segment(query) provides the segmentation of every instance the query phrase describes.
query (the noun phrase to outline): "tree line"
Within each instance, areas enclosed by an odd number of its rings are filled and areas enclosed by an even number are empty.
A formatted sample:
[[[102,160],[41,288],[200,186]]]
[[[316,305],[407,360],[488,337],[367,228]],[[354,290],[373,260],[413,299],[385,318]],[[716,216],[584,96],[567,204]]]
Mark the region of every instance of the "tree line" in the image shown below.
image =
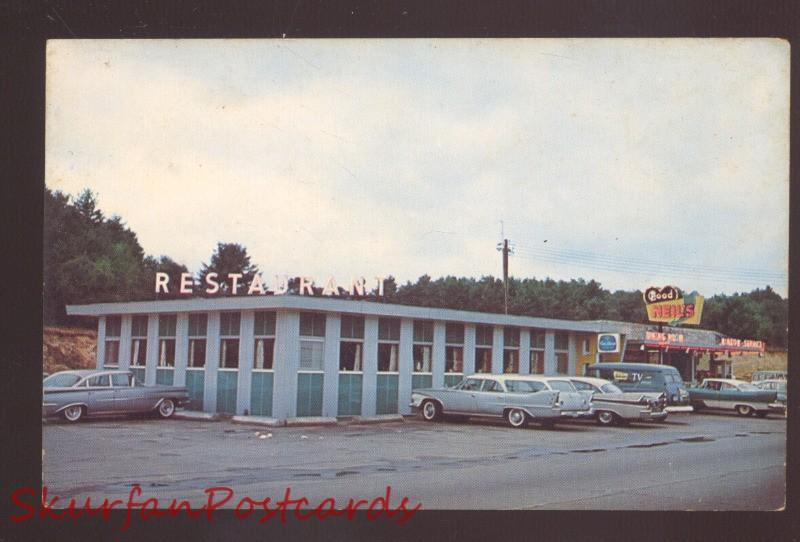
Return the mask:
[[[59,324],[94,325],[90,319],[67,318],[64,307],[68,304],[159,299],[181,297],[176,291],[156,294],[154,288],[156,272],[167,272],[174,282],[188,268],[167,256],[153,257],[144,253],[135,233],[128,228],[119,216],[106,217],[99,209],[95,193],[87,189],[75,198],[46,188],[44,211],[44,321],[46,325]],[[594,280],[574,279],[567,281],[562,280],[510,277],[508,284],[508,314],[579,320],[603,319],[647,323],[647,316],[641,291],[610,291]],[[716,330],[733,337],[765,340],[771,348],[786,348],[788,332],[788,301],[768,287],[731,295],[719,294],[706,299],[701,327]],[[378,297],[374,290],[361,297],[382,302],[498,313],[504,313],[504,289],[502,279],[490,276],[478,278],[447,276],[434,279],[426,275],[399,285],[393,276],[384,282],[384,296]],[[214,271],[224,278],[229,273],[242,273],[241,284],[247,284],[259,271],[242,245],[235,243],[217,243],[208,260],[200,269],[193,295],[207,295],[201,278]],[[290,278],[289,294],[298,292],[298,278]],[[227,283],[223,283],[219,295],[234,295]],[[339,293],[346,298],[349,294],[341,287]]]

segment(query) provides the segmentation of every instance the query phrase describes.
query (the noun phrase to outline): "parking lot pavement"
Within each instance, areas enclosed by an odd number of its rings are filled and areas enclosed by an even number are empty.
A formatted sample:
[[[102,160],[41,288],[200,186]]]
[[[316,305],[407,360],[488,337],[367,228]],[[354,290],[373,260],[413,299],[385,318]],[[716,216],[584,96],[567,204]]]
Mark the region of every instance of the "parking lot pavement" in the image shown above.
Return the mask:
[[[706,414],[673,416],[665,423],[631,425],[627,427],[600,427],[590,422],[568,422],[551,429],[534,426],[522,430],[491,422],[426,423],[419,420],[391,424],[261,429],[224,422],[138,419],[92,420],[76,424],[46,423],[43,428],[44,457],[43,476],[50,493],[64,497],[127,498],[133,484],[140,484],[144,497],[185,500],[198,505],[208,501],[203,489],[214,486],[229,486],[240,496],[280,498],[287,487],[317,503],[330,496],[340,500],[377,497],[390,485],[394,495],[404,495],[428,509],[516,509],[520,508],[627,509],[721,509],[744,510],[777,509],[784,505],[786,420],[778,417],[765,419]]]

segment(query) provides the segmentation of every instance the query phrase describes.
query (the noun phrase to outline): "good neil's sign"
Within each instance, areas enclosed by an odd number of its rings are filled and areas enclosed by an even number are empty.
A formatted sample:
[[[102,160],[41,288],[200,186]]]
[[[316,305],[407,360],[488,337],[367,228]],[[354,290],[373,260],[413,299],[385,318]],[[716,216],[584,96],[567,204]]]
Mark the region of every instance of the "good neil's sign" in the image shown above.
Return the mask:
[[[155,276],[155,293],[168,293],[191,294],[195,292],[195,288],[204,288],[205,294],[216,294],[222,292],[239,295],[240,290],[247,295],[282,295],[290,292],[290,277],[286,275],[275,275],[270,284],[264,282],[260,274],[256,274],[246,282],[242,273],[229,273],[224,278],[215,272],[208,273],[199,281],[190,273],[182,273],[177,283],[171,284],[170,274],[163,272],[157,272]],[[362,277],[351,278],[341,290],[335,278],[331,276],[325,282],[319,294],[326,296],[348,295],[352,296],[357,295],[362,296],[366,295],[368,282],[366,278]],[[319,288],[316,284],[313,277],[301,276],[295,278],[295,286],[299,295],[317,295]],[[376,286],[377,296],[384,296],[384,283],[387,277],[377,276],[372,283]]]

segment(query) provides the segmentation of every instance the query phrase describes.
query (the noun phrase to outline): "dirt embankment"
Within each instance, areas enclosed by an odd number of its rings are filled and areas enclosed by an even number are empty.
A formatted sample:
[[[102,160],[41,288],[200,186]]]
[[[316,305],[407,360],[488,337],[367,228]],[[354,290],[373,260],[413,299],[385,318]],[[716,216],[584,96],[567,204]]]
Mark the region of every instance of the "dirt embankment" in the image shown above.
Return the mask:
[[[97,331],[77,328],[45,327],[43,331],[43,371],[49,373],[69,369],[81,369],[94,368],[96,364],[96,345]]]
[[[766,352],[762,358],[752,354],[738,356],[734,355],[731,358],[733,362],[732,367],[735,376],[740,379],[749,381],[753,372],[760,370],[769,370],[788,371],[788,363],[787,352],[778,352]]]

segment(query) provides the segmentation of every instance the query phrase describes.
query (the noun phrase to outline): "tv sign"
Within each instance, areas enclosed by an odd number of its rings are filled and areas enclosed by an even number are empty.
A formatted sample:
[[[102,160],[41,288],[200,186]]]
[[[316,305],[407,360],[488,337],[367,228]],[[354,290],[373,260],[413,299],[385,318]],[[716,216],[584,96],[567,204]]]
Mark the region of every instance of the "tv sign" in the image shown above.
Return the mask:
[[[599,353],[620,353],[620,334],[616,333],[600,333],[597,337],[597,349]]]

